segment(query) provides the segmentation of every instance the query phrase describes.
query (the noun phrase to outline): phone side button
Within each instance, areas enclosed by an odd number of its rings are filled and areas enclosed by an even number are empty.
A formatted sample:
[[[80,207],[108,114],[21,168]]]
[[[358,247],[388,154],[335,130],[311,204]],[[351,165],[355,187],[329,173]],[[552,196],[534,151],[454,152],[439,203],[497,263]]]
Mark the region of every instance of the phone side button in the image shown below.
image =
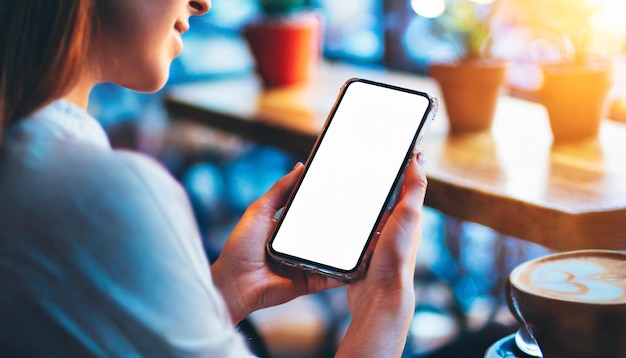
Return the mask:
[[[418,139],[417,142],[417,147],[419,147],[420,146],[422,141],[424,137],[424,134],[421,134]]]
[[[293,267],[297,267],[297,265],[296,264],[289,261],[284,260],[280,260],[281,263],[287,266]]]

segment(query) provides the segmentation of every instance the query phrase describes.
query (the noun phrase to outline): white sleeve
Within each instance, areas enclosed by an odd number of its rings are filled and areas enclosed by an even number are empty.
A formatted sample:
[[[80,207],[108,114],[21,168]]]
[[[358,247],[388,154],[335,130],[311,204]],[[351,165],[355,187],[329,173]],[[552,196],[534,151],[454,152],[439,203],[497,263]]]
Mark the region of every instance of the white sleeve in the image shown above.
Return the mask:
[[[240,357],[250,355],[241,336],[236,332],[223,299],[212,282],[209,268],[188,198],[182,188],[160,165],[141,155],[122,152],[118,154],[124,164],[111,175],[111,182],[102,181],[102,192],[93,192],[95,202],[99,202],[94,218],[106,219],[99,223],[100,239],[94,243],[99,247],[92,247],[95,279],[106,285],[109,302],[103,302],[102,310],[109,308],[113,319],[137,351],[144,356],[157,356],[167,352],[166,356],[189,356]]]
[[[4,349],[33,355],[143,357],[245,357],[251,355],[242,337],[233,327],[225,302],[213,283],[189,201],[182,187],[157,163],[141,155],[122,152],[109,152],[104,154],[72,155],[60,166],[49,160],[51,168],[34,180],[29,193],[12,212],[32,220],[32,225],[11,224],[17,231],[0,233],[0,244],[0,305],[0,356]]]

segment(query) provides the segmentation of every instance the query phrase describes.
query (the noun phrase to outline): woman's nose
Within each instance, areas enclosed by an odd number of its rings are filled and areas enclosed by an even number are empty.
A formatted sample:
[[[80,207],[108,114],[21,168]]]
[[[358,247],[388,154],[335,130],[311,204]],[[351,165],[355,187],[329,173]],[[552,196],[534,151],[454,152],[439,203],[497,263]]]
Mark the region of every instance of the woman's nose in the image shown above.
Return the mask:
[[[211,3],[210,0],[191,0],[193,1],[189,1],[189,5],[192,10],[192,15],[196,15],[196,16],[205,14],[209,11],[211,7]]]

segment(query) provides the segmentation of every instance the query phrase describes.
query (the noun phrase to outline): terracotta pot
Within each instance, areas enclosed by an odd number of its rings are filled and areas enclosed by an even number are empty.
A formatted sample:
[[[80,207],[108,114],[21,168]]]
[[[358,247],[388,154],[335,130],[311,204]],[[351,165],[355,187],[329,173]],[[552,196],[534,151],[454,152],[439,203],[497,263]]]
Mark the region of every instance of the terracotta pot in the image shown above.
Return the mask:
[[[319,15],[306,13],[278,19],[255,21],[245,26],[243,33],[248,43],[256,63],[256,70],[267,87],[293,85],[307,82],[313,74],[320,57],[321,21]]]
[[[491,127],[501,89],[505,79],[507,66],[505,60],[491,59],[473,59],[452,63],[434,63],[430,65],[430,76],[437,81],[440,87],[443,101],[447,112],[451,132],[458,133],[487,130]]]
[[[562,65],[551,65],[542,67],[543,83],[539,93],[540,102],[547,108],[554,143],[571,142],[589,139],[597,137],[602,119],[607,108],[607,98],[613,83],[612,66],[608,61],[584,66]]]

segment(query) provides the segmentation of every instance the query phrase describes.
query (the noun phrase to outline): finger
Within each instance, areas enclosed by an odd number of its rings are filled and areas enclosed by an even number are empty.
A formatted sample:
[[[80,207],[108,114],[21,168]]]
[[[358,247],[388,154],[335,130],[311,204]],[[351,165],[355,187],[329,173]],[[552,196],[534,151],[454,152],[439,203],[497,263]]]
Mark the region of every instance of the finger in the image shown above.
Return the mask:
[[[419,152],[415,155],[413,155],[406,170],[402,189],[399,197],[398,202],[405,200],[405,197],[409,196],[408,200],[412,203],[422,205],[427,186],[427,180],[423,164],[425,161],[425,155],[423,152]]]
[[[417,244],[414,239],[414,234],[420,231],[415,231],[419,225],[422,208],[427,185],[426,175],[424,169],[418,162],[418,157],[414,156],[411,160],[409,165],[405,174],[404,186],[404,190],[397,205],[393,208],[392,213],[388,221],[392,225],[387,225],[383,230],[390,226],[391,232],[387,233],[394,237],[403,231],[404,235],[399,236],[406,238],[405,244],[407,249],[413,250]]]
[[[275,183],[254,205],[258,205],[263,208],[269,209],[274,212],[278,211],[282,207],[283,207],[297,182],[303,173],[304,167],[302,163],[298,162],[290,172]]]
[[[425,165],[427,156],[425,152],[421,151],[419,151],[418,153],[417,151],[416,157],[418,164],[423,167]]]
[[[406,171],[403,185],[404,189],[400,198],[397,206],[394,208],[393,213],[397,220],[408,224],[414,221],[423,204],[427,186],[427,181],[424,169],[419,163],[419,156],[413,156]]]

